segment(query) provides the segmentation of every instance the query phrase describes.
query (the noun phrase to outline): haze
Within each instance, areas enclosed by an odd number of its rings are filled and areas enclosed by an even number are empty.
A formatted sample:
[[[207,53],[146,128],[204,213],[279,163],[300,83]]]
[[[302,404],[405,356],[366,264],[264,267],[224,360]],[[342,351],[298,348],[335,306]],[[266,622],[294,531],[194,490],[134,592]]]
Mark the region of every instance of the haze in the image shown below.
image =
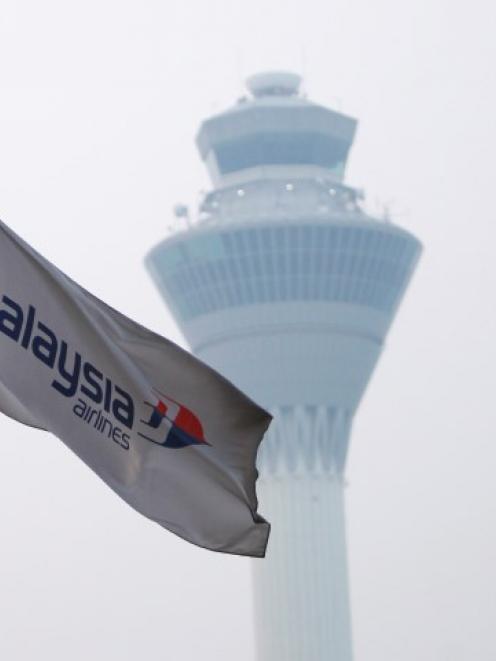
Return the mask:
[[[198,192],[209,185],[193,141],[201,119],[233,103],[243,92],[243,78],[252,73],[271,68],[296,70],[305,76],[305,89],[311,98],[357,117],[360,122],[346,181],[365,189],[369,208],[381,214],[386,206],[394,221],[417,234],[426,249],[388,340],[388,345],[357,416],[348,471],[348,524],[355,661],[489,661],[496,658],[496,568],[495,405],[495,231],[492,195],[496,147],[494,74],[496,14],[493,3],[476,0],[469,5],[443,0],[407,2],[353,0],[168,2],[4,0],[0,8],[0,217],[42,253],[89,290],[133,318],[181,343],[177,330],[142,266],[143,254],[167,232],[175,202],[196,204]],[[56,438],[0,418],[0,658],[10,661],[175,660],[254,659],[249,560],[210,553],[182,542],[128,508]]]

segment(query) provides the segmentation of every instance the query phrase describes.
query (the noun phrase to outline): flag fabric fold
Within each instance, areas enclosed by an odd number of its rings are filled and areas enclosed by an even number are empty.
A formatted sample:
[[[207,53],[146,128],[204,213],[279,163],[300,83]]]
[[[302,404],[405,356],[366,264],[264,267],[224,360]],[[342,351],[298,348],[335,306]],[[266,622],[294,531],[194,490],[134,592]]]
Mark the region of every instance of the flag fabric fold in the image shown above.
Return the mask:
[[[181,537],[201,547],[221,552],[264,557],[271,526],[257,513],[255,454],[272,417],[222,376],[173,343],[138,324],[96,298],[56,268],[0,221],[0,412],[25,424],[49,431],[59,438],[133,508]]]

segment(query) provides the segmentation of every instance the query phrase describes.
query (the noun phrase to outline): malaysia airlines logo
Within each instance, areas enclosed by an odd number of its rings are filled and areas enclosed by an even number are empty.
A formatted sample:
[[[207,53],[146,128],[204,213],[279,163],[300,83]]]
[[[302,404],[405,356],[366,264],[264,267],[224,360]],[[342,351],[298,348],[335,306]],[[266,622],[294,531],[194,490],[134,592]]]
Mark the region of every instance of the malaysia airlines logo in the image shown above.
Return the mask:
[[[141,419],[140,422],[147,427],[146,433],[138,432],[138,435],[147,440],[164,447],[177,449],[192,445],[210,445],[205,439],[202,424],[198,417],[190,410],[183,405],[154,389],[154,393],[158,401],[154,404],[145,401],[145,406],[150,409],[149,419]]]
[[[110,439],[125,450],[129,450],[135,428],[135,399],[125,389],[88,360],[38,318],[37,309],[31,305],[24,307],[13,299],[5,295],[0,297],[0,333],[21,346],[47,367],[54,374],[50,385],[60,395],[70,400],[74,415],[101,435]],[[141,421],[142,429],[138,435],[147,440],[164,447],[177,449],[193,445],[210,445],[205,439],[201,421],[190,409],[152,387],[155,403],[143,402],[149,411]]]

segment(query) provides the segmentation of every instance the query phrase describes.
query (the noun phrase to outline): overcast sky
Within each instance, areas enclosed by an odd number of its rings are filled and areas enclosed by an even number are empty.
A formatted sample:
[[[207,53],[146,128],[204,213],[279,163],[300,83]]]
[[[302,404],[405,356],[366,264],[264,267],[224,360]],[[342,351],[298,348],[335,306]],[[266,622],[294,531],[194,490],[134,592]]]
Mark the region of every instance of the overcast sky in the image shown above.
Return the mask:
[[[348,469],[347,503],[355,661],[491,661],[496,658],[496,467],[495,430],[496,242],[494,188],[496,94],[494,88],[496,10],[492,1],[307,0],[111,1],[2,0],[0,12],[0,216],[48,258],[97,295],[139,321],[177,341],[183,341],[142,266],[144,252],[165,235],[176,201],[196,204],[198,192],[209,184],[193,142],[200,120],[232,103],[243,92],[243,77],[263,69],[282,68],[303,72],[309,97],[358,117],[360,123],[346,181],[365,189],[371,207],[388,204],[396,222],[418,235],[426,248],[356,420]],[[0,418],[0,658],[10,661],[137,661],[254,660],[249,560],[217,555],[188,545],[128,508],[57,439]]]

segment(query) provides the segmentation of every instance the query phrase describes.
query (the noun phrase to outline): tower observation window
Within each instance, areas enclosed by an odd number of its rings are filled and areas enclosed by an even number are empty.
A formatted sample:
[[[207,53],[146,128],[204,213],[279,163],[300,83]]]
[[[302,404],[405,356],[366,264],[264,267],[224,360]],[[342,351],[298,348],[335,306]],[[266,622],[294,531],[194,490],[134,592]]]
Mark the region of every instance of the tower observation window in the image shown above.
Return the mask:
[[[346,160],[349,144],[343,140],[317,133],[296,133],[274,132],[241,137],[237,139],[219,143],[214,147],[220,172],[224,174],[252,167],[263,165],[286,165],[290,164],[311,165],[328,168],[341,174]]]

